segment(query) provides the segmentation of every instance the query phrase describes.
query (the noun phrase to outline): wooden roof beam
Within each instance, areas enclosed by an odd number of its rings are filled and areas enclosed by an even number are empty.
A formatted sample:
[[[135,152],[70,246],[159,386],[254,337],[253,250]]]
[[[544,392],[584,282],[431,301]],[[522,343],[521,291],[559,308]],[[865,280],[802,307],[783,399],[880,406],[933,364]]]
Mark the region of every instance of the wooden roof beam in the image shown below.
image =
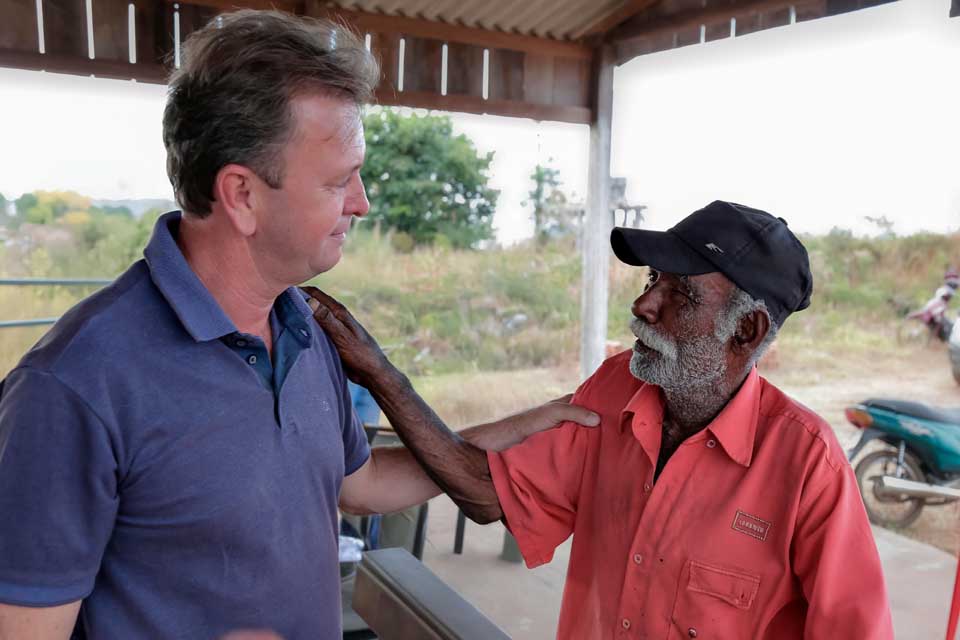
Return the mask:
[[[800,6],[814,2],[815,0],[742,0],[736,3],[684,10],[674,14],[648,20],[631,19],[617,28],[609,32],[605,40],[616,45],[621,45],[629,41],[671,33],[704,24],[710,24],[753,13],[781,9],[791,6]]]
[[[299,14],[303,12],[303,0],[163,0],[167,5],[182,4],[187,4],[214,8],[224,12],[242,9],[256,9],[260,10],[273,9]]]

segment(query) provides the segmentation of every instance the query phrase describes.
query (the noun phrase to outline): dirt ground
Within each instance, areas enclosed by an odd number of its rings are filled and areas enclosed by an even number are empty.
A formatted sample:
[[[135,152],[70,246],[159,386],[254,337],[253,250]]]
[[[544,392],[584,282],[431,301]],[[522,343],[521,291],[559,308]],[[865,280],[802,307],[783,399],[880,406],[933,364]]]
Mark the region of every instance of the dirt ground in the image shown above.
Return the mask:
[[[960,388],[951,377],[945,345],[936,344],[911,351],[877,354],[854,359],[844,358],[837,368],[824,375],[786,362],[772,369],[762,370],[764,376],[799,401],[816,411],[833,426],[842,445],[846,448],[853,447],[860,433],[846,421],[843,412],[848,405],[874,397],[884,397],[928,403],[945,407],[960,407]],[[919,519],[911,526],[897,532],[957,555],[960,543],[960,502],[949,505],[925,508]]]

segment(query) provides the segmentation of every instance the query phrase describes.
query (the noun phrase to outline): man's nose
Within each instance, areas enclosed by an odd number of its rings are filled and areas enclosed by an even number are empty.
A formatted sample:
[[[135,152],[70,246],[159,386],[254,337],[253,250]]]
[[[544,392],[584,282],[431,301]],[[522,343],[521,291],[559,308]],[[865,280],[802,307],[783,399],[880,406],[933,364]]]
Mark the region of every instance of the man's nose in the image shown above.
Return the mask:
[[[656,324],[659,319],[660,299],[660,294],[657,290],[657,287],[652,287],[635,299],[632,305],[631,310],[634,316],[645,321],[648,324]]]
[[[364,217],[369,212],[370,206],[362,179],[358,173],[355,181],[353,190],[344,203],[344,214],[359,217]]]

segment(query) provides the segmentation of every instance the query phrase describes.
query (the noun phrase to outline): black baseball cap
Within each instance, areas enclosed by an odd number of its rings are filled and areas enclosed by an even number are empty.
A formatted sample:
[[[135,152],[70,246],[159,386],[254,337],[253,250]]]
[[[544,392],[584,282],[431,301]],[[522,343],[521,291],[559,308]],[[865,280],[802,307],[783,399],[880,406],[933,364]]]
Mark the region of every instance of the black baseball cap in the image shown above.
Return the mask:
[[[812,290],[812,278],[807,251],[788,227],[786,221],[763,211],[730,202],[715,201],[685,218],[666,232],[617,227],[611,233],[611,245],[616,256],[624,263],[636,266],[649,266],[659,271],[680,275],[695,275],[720,272],[753,297],[764,301],[774,323],[779,327],[791,313],[809,307]]]

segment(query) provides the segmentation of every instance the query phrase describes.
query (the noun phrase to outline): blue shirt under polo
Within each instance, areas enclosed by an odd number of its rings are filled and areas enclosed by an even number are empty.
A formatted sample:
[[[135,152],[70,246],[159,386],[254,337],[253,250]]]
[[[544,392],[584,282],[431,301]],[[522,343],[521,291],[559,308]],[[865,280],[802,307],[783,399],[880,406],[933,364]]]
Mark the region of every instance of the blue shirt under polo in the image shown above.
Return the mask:
[[[339,639],[341,603],[337,547],[337,504],[342,478],[359,468],[370,455],[364,433],[352,410],[346,380],[334,347],[310,317],[310,310],[298,290],[290,289],[277,299],[273,315],[276,367],[252,358],[258,347],[242,336],[188,266],[176,244],[179,213],[162,216],[142,259],[109,286],[72,308],[5,379],[0,410],[0,603],[45,607],[84,599],[79,622],[89,638],[212,638],[236,628],[271,628],[288,639]]]

